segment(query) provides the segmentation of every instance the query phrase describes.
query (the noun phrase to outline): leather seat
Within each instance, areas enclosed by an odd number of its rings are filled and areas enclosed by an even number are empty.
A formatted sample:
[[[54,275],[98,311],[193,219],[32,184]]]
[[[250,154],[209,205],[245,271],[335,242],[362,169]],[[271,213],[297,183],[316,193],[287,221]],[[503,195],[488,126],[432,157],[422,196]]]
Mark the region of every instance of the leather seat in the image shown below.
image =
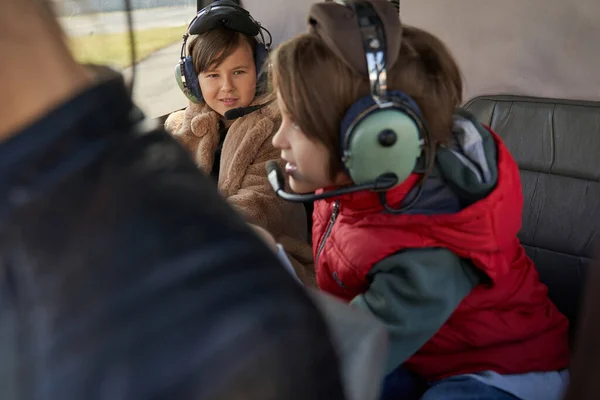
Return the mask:
[[[519,165],[524,195],[523,225],[519,236],[528,254],[536,264],[541,279],[549,288],[549,295],[558,308],[571,320],[571,326],[575,327],[587,266],[596,253],[597,237],[600,217],[600,102],[572,101],[501,95],[478,97],[468,102],[464,107],[501,136]]]

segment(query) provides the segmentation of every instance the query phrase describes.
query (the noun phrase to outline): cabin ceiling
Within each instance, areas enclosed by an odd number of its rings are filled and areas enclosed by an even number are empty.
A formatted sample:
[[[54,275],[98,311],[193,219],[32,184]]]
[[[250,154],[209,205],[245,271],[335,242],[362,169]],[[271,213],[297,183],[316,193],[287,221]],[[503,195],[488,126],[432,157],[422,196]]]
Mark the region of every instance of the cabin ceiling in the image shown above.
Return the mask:
[[[439,36],[448,46],[459,62],[465,81],[464,101],[480,95],[489,94],[509,94],[583,100],[600,100],[600,0],[594,0],[433,0],[401,0],[401,15],[404,23],[423,28]],[[242,0],[242,4],[273,33],[275,45],[306,30],[306,15],[313,0],[290,0],[270,1],[267,6],[264,0]]]

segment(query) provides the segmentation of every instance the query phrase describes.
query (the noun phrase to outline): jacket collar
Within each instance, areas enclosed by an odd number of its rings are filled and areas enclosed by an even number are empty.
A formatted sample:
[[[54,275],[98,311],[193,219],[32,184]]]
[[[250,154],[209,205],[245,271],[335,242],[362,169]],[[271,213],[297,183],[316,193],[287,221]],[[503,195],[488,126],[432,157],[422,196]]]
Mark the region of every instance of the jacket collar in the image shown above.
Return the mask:
[[[365,190],[359,192],[338,196],[325,200],[328,202],[338,202],[342,210],[347,213],[377,212],[384,210],[380,200],[378,192]],[[408,194],[418,183],[421,177],[421,174],[411,174],[404,182],[386,192],[386,199],[388,204],[396,205],[402,203]],[[336,190],[332,187],[317,192],[319,193]]]
[[[196,104],[191,102],[185,112],[185,117],[182,126],[186,129],[190,129],[194,135],[201,138],[207,135],[217,135],[219,131],[219,123],[222,119],[222,117],[205,103]],[[264,95],[256,97],[248,106],[253,106],[269,102],[271,95]],[[241,117],[233,122],[229,128],[242,124],[245,117]],[[258,113],[265,109],[261,109]]]

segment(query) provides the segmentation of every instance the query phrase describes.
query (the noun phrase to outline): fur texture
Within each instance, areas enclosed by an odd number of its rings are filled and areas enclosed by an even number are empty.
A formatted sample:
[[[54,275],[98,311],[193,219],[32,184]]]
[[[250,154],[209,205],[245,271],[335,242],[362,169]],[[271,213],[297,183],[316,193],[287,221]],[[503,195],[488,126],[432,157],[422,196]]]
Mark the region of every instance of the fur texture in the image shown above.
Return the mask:
[[[301,280],[308,286],[316,286],[311,247],[307,239],[306,212],[303,205],[287,202],[275,195],[268,181],[265,170],[266,163],[270,160],[275,160],[283,166],[278,150],[272,146],[271,141],[281,122],[281,116],[275,102],[267,106],[234,121],[229,129],[222,148],[218,185],[220,193],[248,222],[266,229],[286,250]],[[220,116],[206,105],[191,103],[186,109],[171,114],[165,122],[165,128],[184,146],[194,159],[197,165],[207,174],[211,171],[214,161],[215,152],[219,142],[219,124]],[[255,99],[252,105],[261,104],[268,100],[264,97]]]

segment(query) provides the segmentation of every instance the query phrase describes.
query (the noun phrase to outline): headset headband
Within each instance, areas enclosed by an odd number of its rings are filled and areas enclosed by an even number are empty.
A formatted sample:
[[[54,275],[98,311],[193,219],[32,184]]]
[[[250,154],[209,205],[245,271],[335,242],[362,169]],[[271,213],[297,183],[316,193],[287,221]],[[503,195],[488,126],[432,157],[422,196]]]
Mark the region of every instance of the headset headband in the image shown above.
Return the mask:
[[[248,11],[234,4],[227,2],[216,2],[199,11],[197,15],[187,28],[190,35],[198,35],[207,32],[220,26],[239,32],[252,37],[259,35],[260,31],[260,24],[254,20]]]
[[[397,13],[390,13],[390,3],[386,0],[373,0],[366,2],[336,0],[338,1],[318,2],[312,5],[309,14],[308,20],[311,32],[317,34],[332,51],[349,67],[361,76],[370,76],[370,70],[378,71],[377,67],[369,67],[367,58],[371,58],[371,64],[384,63],[388,71],[396,63],[400,50],[402,38],[402,27]],[[382,73],[377,72],[379,76],[379,81],[384,87],[387,82]],[[340,5],[347,8],[348,12],[340,12]],[[356,46],[359,42],[363,46]]]
[[[379,103],[379,98],[387,98],[386,47],[387,43],[384,29],[381,21],[375,10],[370,3],[365,2],[355,1],[353,4],[353,8],[357,16],[359,26],[363,41],[363,46],[367,63],[367,67],[370,83],[370,87],[373,98]]]
[[[252,37],[260,36],[263,43],[268,51],[272,44],[272,38],[271,33],[258,22],[251,15],[247,10],[236,4],[227,0],[215,2],[199,11],[196,16],[190,23],[186,32],[183,38],[184,40],[181,55],[185,58],[185,47],[187,39],[190,35],[199,35],[220,27],[232,30],[243,34]],[[268,34],[269,38],[268,43],[265,39],[262,30]]]

